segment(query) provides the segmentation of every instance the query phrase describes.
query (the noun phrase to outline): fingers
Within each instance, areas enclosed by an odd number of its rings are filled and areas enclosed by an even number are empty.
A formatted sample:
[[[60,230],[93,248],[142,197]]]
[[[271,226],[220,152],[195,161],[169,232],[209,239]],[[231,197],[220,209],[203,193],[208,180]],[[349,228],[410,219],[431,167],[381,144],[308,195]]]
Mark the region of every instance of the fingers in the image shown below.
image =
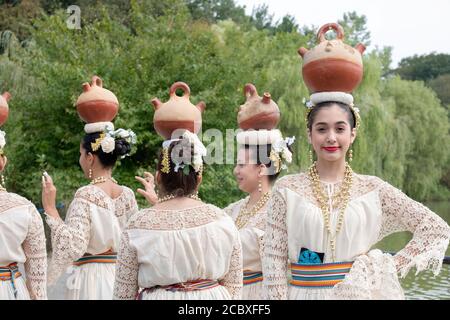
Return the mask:
[[[150,182],[153,182],[154,181],[154,177],[151,173],[147,172],[145,172],[144,175],[145,179]]]

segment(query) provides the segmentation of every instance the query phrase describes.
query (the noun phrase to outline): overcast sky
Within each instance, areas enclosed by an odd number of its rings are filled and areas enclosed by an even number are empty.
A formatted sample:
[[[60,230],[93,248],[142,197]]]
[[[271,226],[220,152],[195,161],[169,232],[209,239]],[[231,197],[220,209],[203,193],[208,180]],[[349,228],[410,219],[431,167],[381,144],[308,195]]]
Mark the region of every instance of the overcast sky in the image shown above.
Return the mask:
[[[400,59],[417,54],[427,54],[433,51],[450,54],[450,0],[428,0],[424,1],[408,0],[295,0],[236,0],[236,4],[247,6],[247,13],[251,13],[253,7],[262,4],[268,4],[270,12],[274,14],[275,21],[287,14],[294,15],[300,26],[307,25],[321,26],[329,22],[335,22],[343,17],[344,12],[355,11],[360,15],[366,15],[368,28],[371,34],[371,45],[368,50],[374,49],[376,44],[380,47],[387,46],[393,46],[393,63],[392,67],[396,67]]]

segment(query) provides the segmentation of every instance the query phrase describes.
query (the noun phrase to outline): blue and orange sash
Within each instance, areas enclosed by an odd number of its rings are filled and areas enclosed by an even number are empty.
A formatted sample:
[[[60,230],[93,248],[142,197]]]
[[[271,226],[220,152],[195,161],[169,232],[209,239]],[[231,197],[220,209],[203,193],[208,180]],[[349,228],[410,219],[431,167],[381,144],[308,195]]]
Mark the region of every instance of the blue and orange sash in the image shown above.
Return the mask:
[[[74,264],[72,265],[79,266],[91,263],[116,263],[117,259],[117,254],[111,251],[109,251],[98,255],[94,255],[86,254],[81,258],[72,263]]]
[[[346,275],[350,272],[353,262],[340,262],[336,263],[307,264],[299,264],[291,263],[291,267],[292,279],[290,284],[294,286],[306,288],[331,288],[344,280]]]
[[[243,284],[245,285],[249,285],[263,281],[263,276],[262,272],[255,272],[246,270],[246,271],[243,272]]]
[[[18,268],[17,263],[12,263],[7,266],[1,267],[0,268],[0,281],[11,281],[12,289],[13,287],[14,297],[17,298],[17,288],[15,284],[15,279],[21,276],[21,274],[18,270]]]

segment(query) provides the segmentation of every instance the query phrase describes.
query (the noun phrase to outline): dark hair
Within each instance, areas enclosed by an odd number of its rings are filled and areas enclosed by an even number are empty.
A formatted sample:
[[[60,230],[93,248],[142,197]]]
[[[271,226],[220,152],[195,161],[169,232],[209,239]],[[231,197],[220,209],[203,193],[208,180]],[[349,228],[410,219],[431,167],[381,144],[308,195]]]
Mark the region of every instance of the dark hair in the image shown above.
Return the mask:
[[[98,138],[99,138],[101,133],[97,131],[97,133],[86,134],[82,141],[82,146],[86,151],[91,153],[97,155],[102,165],[107,168],[113,167],[117,161],[118,158],[126,155],[130,153],[131,149],[131,145],[124,139],[115,139],[115,148],[113,152],[109,153],[104,152],[101,147],[95,151],[92,150],[92,143],[95,143]]]
[[[338,106],[348,114],[349,118],[349,122],[352,129],[356,127],[356,119],[355,115],[349,105],[346,104],[341,102],[331,101],[327,101],[318,104],[315,106],[313,108],[309,114],[307,120],[307,128],[311,131],[314,120],[317,114],[320,110],[324,108],[328,108],[334,105]]]
[[[262,145],[248,145],[246,144],[241,146],[247,150],[251,150],[253,155],[252,162],[257,165],[261,165],[262,164],[269,168],[268,177],[270,183],[272,184],[276,181],[279,176],[281,172],[275,173],[275,166],[270,159],[270,155],[272,148],[272,144]],[[288,149],[292,152],[291,148],[288,145]],[[256,159],[254,158],[256,154]]]
[[[180,168],[177,173],[175,170],[175,164],[172,160],[174,156],[185,159],[192,159],[194,152],[194,146],[190,143],[190,150],[188,150],[179,146],[183,141],[176,141],[171,143],[168,149],[170,173],[162,173],[164,153],[161,150],[158,159],[157,169],[160,173],[160,181],[162,192],[167,195],[172,194],[178,197],[188,196],[194,194],[196,190],[201,172],[195,172],[194,168],[190,165],[187,167],[190,173],[185,174],[184,170]]]

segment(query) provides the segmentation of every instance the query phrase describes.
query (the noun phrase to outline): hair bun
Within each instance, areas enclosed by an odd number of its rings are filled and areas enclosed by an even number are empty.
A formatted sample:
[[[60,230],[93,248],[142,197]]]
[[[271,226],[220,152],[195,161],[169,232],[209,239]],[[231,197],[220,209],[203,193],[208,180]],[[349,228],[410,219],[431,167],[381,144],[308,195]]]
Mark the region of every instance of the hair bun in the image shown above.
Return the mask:
[[[131,145],[124,139],[117,139],[115,142],[115,154],[119,156],[124,156],[130,153],[131,151]]]

